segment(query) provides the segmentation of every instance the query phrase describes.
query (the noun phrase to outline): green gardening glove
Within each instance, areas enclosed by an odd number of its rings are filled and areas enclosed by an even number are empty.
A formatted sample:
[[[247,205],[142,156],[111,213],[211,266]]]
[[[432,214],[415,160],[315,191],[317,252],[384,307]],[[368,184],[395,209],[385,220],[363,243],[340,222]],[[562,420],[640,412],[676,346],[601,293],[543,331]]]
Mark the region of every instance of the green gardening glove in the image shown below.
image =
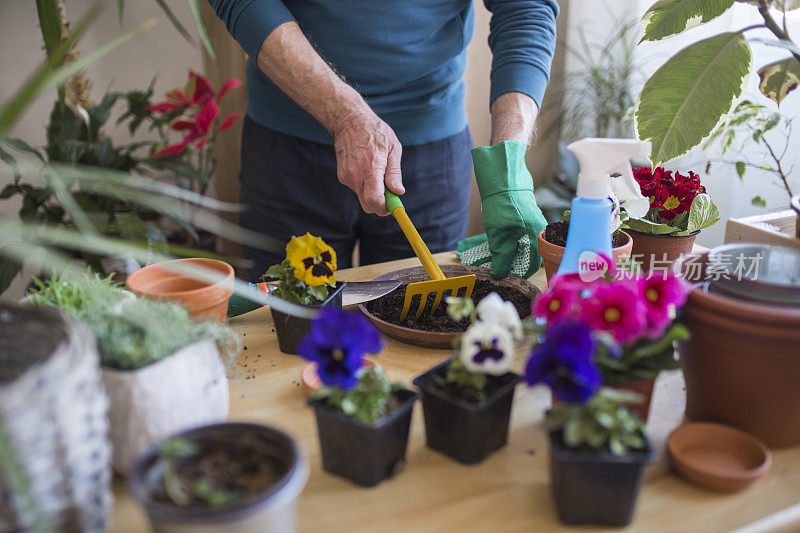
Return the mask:
[[[491,273],[493,278],[498,279],[507,276],[514,264],[527,263],[527,270],[522,277],[529,278],[541,267],[541,258],[538,252],[537,240],[538,234],[547,224],[534,196],[532,178],[525,164],[526,143],[519,141],[504,141],[493,146],[479,147],[472,150],[475,175],[481,198],[482,217],[491,258]]]

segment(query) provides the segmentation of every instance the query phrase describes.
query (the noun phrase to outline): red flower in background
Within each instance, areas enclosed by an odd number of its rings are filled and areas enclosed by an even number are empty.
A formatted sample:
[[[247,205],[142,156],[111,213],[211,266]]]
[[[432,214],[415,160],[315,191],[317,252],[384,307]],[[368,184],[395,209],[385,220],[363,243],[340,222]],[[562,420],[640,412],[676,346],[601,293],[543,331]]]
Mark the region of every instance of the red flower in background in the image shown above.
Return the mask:
[[[170,126],[171,130],[185,132],[182,142],[166,146],[151,155],[179,155],[186,148],[192,146],[196,150],[202,149],[210,139],[219,132],[231,127],[241,113],[232,113],[225,118],[216,129],[213,127],[218,116],[219,110],[218,104],[230,89],[241,86],[241,81],[234,79],[230,79],[225,82],[218,92],[215,92],[208,79],[193,71],[189,71],[189,79],[184,90],[176,89],[168,92],[165,101],[146,106],[147,110],[159,113],[167,114],[179,111],[180,115]]]
[[[705,193],[705,188],[700,184],[700,180],[698,175],[690,171],[688,176],[683,175],[676,171],[673,176],[672,171],[668,171],[661,167],[657,167],[653,170],[643,167],[634,170],[634,175],[643,195],[649,198],[651,210],[658,210],[656,214],[665,220],[670,221],[680,214],[688,212],[694,199],[698,194]]]

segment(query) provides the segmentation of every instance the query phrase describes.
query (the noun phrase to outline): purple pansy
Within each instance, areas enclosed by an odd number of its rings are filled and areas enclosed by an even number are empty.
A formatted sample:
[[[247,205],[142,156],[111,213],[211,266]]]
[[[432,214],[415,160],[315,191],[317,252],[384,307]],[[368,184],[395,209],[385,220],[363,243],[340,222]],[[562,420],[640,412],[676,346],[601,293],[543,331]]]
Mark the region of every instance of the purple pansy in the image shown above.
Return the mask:
[[[499,324],[488,322],[478,321],[470,326],[462,337],[461,341],[460,358],[464,366],[468,371],[493,375],[502,375],[508,372],[514,356],[515,350],[513,335],[510,330]]]
[[[526,365],[525,378],[529,386],[541,383],[548,385],[557,399],[568,403],[583,403],[593,395],[601,385],[601,373],[592,361],[596,345],[590,329],[584,324],[574,321],[562,321],[548,328],[545,340],[533,349]]]
[[[358,372],[363,363],[364,355],[377,353],[382,349],[384,342],[379,333],[369,321],[358,313],[344,311],[334,308],[323,308],[312,322],[310,333],[303,338],[298,346],[298,352],[305,359],[317,363],[320,380],[326,385],[338,386],[346,391],[352,388],[358,383]]]

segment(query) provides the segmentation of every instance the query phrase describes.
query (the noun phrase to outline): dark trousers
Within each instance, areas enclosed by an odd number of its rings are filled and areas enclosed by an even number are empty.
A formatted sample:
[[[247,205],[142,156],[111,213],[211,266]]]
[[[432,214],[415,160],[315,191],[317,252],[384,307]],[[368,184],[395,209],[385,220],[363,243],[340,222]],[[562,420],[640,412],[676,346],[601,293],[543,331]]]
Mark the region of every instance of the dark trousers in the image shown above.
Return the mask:
[[[392,216],[382,217],[362,211],[355,192],[338,182],[334,147],[286,135],[263,126],[245,117],[242,140],[241,201],[246,207],[240,218],[242,227],[288,242],[293,235],[311,234],[320,236],[337,252],[338,268],[349,268],[355,241],[360,240],[360,263],[367,264],[410,257],[415,254]],[[401,167],[405,191],[402,200],[410,218],[433,253],[455,249],[457,241],[465,236],[470,189],[472,140],[469,129],[451,137],[423,145],[403,147]],[[255,281],[270,266],[283,260],[286,250],[260,250],[244,247],[251,281]]]

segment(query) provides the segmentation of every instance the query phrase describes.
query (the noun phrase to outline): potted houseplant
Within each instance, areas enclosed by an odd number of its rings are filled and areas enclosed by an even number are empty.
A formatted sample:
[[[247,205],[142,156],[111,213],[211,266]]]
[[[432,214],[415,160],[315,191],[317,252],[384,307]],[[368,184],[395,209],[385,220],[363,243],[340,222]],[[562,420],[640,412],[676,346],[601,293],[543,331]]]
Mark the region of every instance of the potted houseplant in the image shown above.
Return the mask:
[[[336,282],[335,277],[337,262],[335,251],[319,237],[307,233],[301,237],[293,236],[286,248],[286,258],[279,264],[271,266],[261,278],[279,281],[271,294],[290,302],[314,308],[331,307],[341,308],[344,282]],[[311,319],[296,317],[273,309],[271,310],[281,353],[297,354],[299,341],[311,330]]]
[[[182,531],[199,528],[205,531],[262,531],[289,533],[295,531],[296,502],[308,479],[308,466],[295,441],[283,432],[266,426],[246,423],[225,423],[194,428],[163,440],[148,449],[136,462],[128,478],[129,490],[145,508],[155,531]]]
[[[532,350],[525,369],[525,379],[529,385],[547,384],[557,401],[544,418],[550,442],[551,485],[560,521],[570,525],[581,524],[622,527],[631,522],[645,467],[655,456],[647,437],[644,424],[636,412],[625,407],[639,399],[635,393],[601,387],[601,372],[594,360],[596,349],[596,333],[587,325],[578,321],[564,321],[547,327],[543,341]]]
[[[504,446],[507,440],[509,421],[514,392],[519,376],[509,370],[515,356],[515,341],[521,339],[523,330],[519,316],[513,304],[506,302],[496,293],[490,293],[475,307],[472,298],[448,298],[448,314],[456,321],[468,316],[472,323],[460,339],[459,353],[416,378],[413,383],[421,390],[428,446],[464,464],[474,464],[483,461],[488,455]]]
[[[152,442],[192,426],[226,420],[229,405],[228,384],[221,356],[231,359],[239,352],[240,342],[237,334],[211,321],[199,322],[191,319],[185,309],[173,303],[140,298],[122,289],[110,279],[89,275],[78,282],[68,282],[58,276],[45,281],[35,280],[35,287],[27,298],[31,304],[55,306],[85,322],[94,334],[97,341],[103,380],[109,399],[110,434],[113,445],[112,466],[120,473],[126,473],[138,455]]]
[[[652,169],[644,167],[634,169],[634,176],[640,187],[642,194],[649,199],[649,208],[643,218],[628,217],[622,224],[633,239],[632,257],[634,261],[640,262],[643,270],[648,271],[657,267],[668,268],[682,255],[691,251],[695,240],[700,231],[716,223],[720,219],[719,211],[701,183],[698,175],[691,171],[686,175],[659,167]]]
[[[653,272],[643,275],[624,270],[610,269],[605,275],[590,282],[582,281],[579,276],[557,276],[549,290],[538,297],[533,306],[533,314],[548,327],[577,320],[587,324],[597,333],[598,339],[595,345],[594,362],[601,371],[604,384],[611,387],[629,390],[641,394],[645,401],[633,407],[645,421],[648,417],[654,383],[660,371],[681,368],[675,353],[675,342],[689,339],[688,330],[674,318],[677,309],[685,303],[689,286],[671,272],[660,274]]]
[[[312,322],[310,332],[302,340],[298,348],[301,357],[318,364],[317,371],[323,385],[312,394],[308,401],[316,416],[323,468],[363,486],[373,486],[397,472],[404,463],[413,404],[418,395],[399,384],[391,384],[379,366],[363,366],[363,358],[366,353],[378,353],[382,348],[384,343],[379,333],[366,318],[358,314],[333,308],[323,308]]]
[[[558,269],[565,249],[569,226],[569,211],[565,211],[561,221],[550,222],[538,235],[538,250],[542,258],[542,267],[543,265],[548,283]],[[630,257],[633,244],[631,237],[626,232],[618,229],[620,224],[616,224],[617,229],[612,233],[612,251],[615,264]]]

